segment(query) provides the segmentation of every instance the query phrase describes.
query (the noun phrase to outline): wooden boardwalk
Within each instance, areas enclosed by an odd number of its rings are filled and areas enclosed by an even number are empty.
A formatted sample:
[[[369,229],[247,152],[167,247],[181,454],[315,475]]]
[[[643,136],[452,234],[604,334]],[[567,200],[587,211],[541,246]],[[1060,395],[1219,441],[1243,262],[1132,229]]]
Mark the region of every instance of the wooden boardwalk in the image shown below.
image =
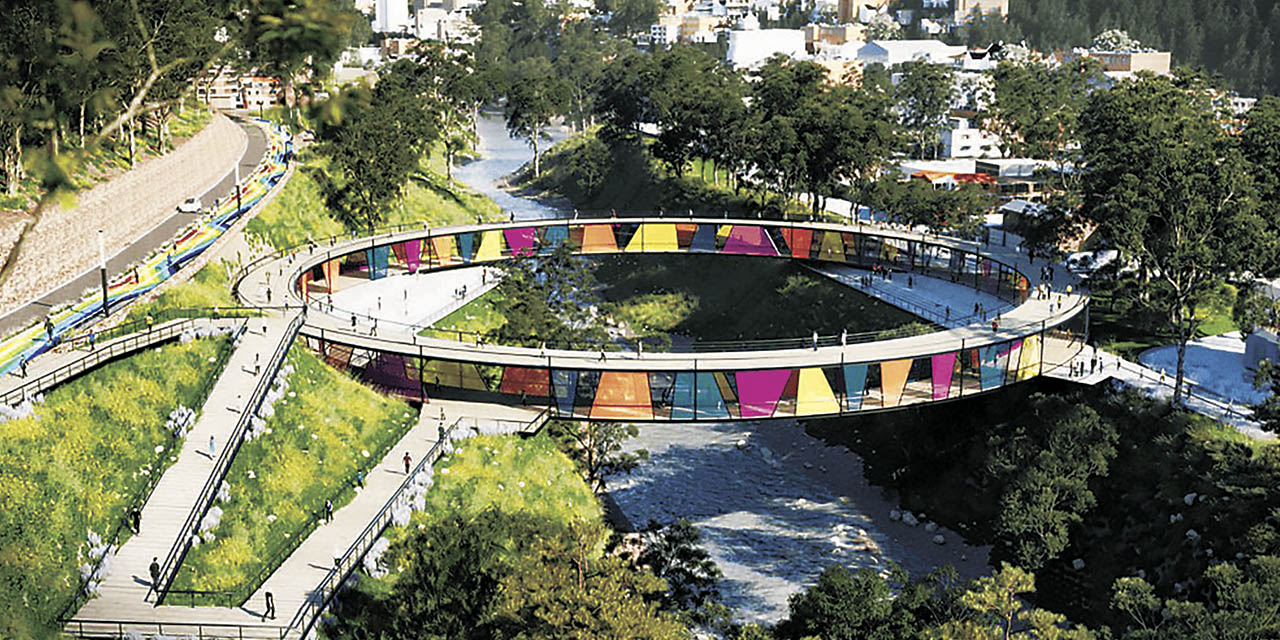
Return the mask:
[[[162,564],[179,534],[220,454],[234,431],[242,410],[260,379],[269,374],[265,365],[284,337],[291,318],[287,318],[251,318],[223,372],[214,385],[176,460],[163,476],[141,512],[141,533],[130,538],[115,554],[113,571],[102,584],[100,596],[86,603],[75,617],[80,619],[137,620],[155,620],[160,609],[155,608],[148,568],[154,557]],[[215,450],[210,449],[211,437]]]
[[[364,487],[351,502],[336,511],[332,521],[318,526],[241,607],[214,607],[154,606],[154,597],[149,594],[146,567],[154,556],[163,559],[200,486],[190,476],[207,470],[213,465],[203,454],[200,439],[193,433],[179,459],[197,464],[187,468],[171,467],[143,514],[143,535],[132,538],[116,555],[116,571],[103,586],[102,596],[89,602],[65,627],[68,632],[77,635],[136,633],[192,634],[201,637],[268,638],[297,637],[300,629],[285,629],[309,600],[335,563],[398,490],[405,479],[403,456],[408,452],[414,465],[436,443],[441,426],[459,420],[531,422],[540,414],[540,408],[436,399],[421,412],[418,423],[405,433],[369,473]],[[265,618],[265,592],[272,592],[277,612],[274,619]],[[191,495],[177,496],[183,487]],[[440,421],[441,409],[447,423]],[[186,509],[179,504],[186,497]]]

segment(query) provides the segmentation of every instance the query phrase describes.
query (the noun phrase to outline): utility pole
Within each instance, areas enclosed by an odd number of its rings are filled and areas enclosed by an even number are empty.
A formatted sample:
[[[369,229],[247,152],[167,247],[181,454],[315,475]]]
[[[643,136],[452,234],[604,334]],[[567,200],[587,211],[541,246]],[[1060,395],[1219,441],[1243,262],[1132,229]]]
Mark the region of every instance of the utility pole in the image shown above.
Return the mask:
[[[98,243],[100,262],[100,276],[102,291],[102,313],[104,318],[108,316],[109,310],[108,285],[103,229],[98,229]]]
[[[234,186],[237,205],[237,215],[240,214],[242,206],[241,200],[240,177],[240,162],[238,159],[235,164],[235,176],[234,180],[235,184]]]

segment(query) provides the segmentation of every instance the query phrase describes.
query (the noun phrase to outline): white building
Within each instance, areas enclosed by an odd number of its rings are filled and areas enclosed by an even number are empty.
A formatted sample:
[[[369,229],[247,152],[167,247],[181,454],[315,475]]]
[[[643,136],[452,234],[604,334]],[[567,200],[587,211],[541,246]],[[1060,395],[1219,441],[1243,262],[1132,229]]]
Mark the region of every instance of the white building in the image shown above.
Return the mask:
[[[770,29],[764,30],[734,30],[729,32],[729,45],[726,59],[733,68],[754,68],[776,54],[782,54],[792,58],[798,58],[806,55],[804,30],[798,29]]]
[[[393,32],[413,32],[413,22],[410,17],[408,0],[376,0],[376,6],[375,19],[373,25],[373,30],[380,33]]]
[[[652,46],[656,48],[660,47],[664,48],[670,46],[678,41],[680,32],[680,23],[657,23],[650,26],[650,42]]]
[[[942,154],[948,158],[999,158],[1001,154],[1001,141],[999,137],[992,133],[983,129],[972,127],[968,119],[964,118],[951,118],[952,128],[943,132],[941,136],[942,142]]]
[[[879,64],[889,67],[916,60],[921,60],[937,64],[955,64],[959,56],[966,54],[966,47],[947,45],[939,40],[877,40],[866,43],[858,52],[858,59],[867,64]]]

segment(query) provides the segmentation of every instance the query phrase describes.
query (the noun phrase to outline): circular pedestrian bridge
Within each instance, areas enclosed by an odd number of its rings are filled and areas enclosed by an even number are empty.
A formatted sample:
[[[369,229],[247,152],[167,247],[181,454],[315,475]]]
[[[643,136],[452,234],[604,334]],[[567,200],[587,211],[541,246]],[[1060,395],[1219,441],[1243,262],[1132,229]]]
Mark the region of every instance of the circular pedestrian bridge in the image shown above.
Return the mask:
[[[562,418],[637,421],[722,421],[846,415],[954,400],[1002,388],[1063,366],[1083,349],[1087,331],[1087,295],[1078,289],[1033,296],[1041,283],[1040,268],[1014,249],[878,226],[742,219],[648,217],[640,218],[544,220],[434,228],[402,226],[363,237],[339,236],[260,258],[245,269],[234,285],[240,301],[252,306],[307,305],[301,336],[329,363],[382,390],[414,401],[456,396],[546,406]],[[915,279],[935,278],[1005,302],[999,318],[962,308],[940,329],[922,334],[811,338],[798,326],[796,340],[700,344],[678,351],[602,351],[600,346],[541,344],[535,347],[493,344],[463,336],[423,337],[419,326],[357,321],[351,313],[333,307],[333,293],[385,278],[498,263],[523,255],[547,255],[563,245],[579,256],[619,253],[700,253],[801,261],[817,267],[881,268]]]

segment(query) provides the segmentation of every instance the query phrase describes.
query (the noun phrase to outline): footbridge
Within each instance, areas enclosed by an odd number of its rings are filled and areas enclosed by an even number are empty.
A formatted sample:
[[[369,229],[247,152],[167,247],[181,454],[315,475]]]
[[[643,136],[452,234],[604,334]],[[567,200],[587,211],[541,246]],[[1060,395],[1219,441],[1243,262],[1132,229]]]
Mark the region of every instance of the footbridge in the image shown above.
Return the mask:
[[[1016,249],[882,226],[741,219],[644,217],[639,218],[524,221],[439,228],[400,226],[361,237],[334,237],[263,257],[242,271],[234,286],[244,305],[293,304],[310,308],[300,334],[328,362],[377,387],[412,400],[461,395],[548,406],[559,418],[641,421],[737,420],[847,415],[949,401],[992,391],[1047,373],[1070,362],[1086,345],[1088,295],[1076,284],[1042,282],[1039,268]],[[492,264],[524,256],[547,255],[563,245],[579,256],[621,253],[694,253],[794,260],[818,267],[837,265],[894,272],[901,278],[934,278],[997,297],[1005,306],[970,316],[972,309],[957,309],[931,331],[812,337],[800,326],[794,340],[694,344],[682,349],[640,350],[619,345],[549,344],[529,339],[523,345],[489,344],[479,336],[429,331],[420,326],[359,318],[332,306],[334,292],[384,278]],[[1050,295],[1038,294],[1047,283]]]

